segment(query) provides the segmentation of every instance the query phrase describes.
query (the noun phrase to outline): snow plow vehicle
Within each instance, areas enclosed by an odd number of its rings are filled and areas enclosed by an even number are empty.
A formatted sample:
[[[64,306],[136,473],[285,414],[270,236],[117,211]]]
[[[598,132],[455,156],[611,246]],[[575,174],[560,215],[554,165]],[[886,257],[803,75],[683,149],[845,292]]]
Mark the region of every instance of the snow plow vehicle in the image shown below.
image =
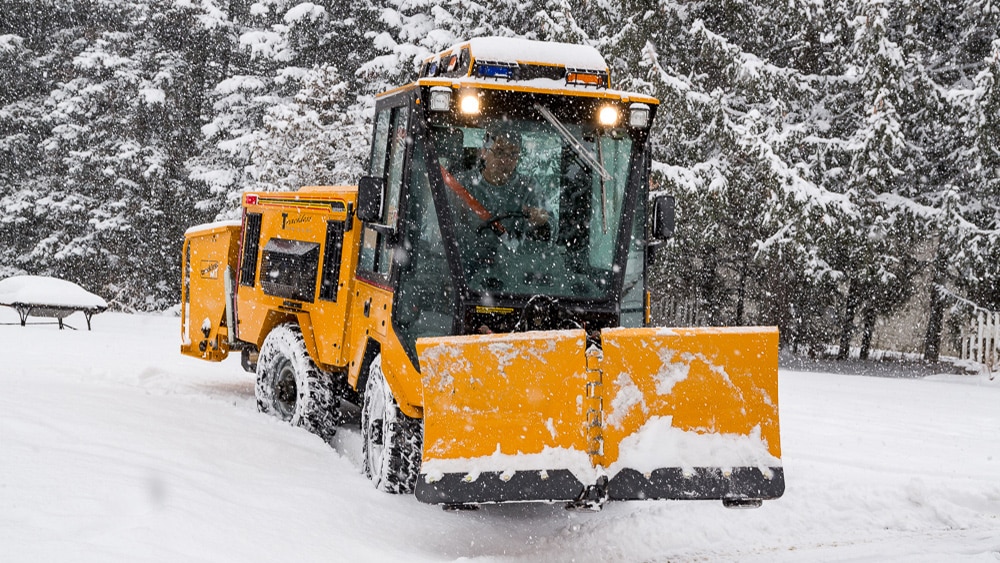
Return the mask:
[[[328,438],[337,430],[345,403],[359,404],[364,472],[381,491],[414,493],[421,502],[451,506],[530,501],[565,502],[577,507],[599,507],[609,499],[717,499],[732,507],[754,506],[783,494],[777,387],[778,333],[773,327],[651,327],[647,273],[655,248],[673,233],[673,199],[649,192],[650,158],[646,140],[659,102],[650,96],[613,90],[604,57],[588,46],[480,37],[426,59],[415,82],[377,96],[369,170],[356,186],[306,187],[294,192],[244,193],[241,221],[204,225],[188,230],[183,249],[182,353],[216,362],[239,350],[245,368],[255,373],[258,409]]]

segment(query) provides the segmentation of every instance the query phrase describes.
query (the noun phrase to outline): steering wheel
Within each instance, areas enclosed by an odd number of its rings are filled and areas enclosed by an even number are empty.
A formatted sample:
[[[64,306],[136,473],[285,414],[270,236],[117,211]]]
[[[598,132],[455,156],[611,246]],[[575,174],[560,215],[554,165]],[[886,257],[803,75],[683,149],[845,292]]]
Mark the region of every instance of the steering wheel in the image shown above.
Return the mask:
[[[482,223],[476,230],[477,234],[481,234],[489,229],[499,237],[510,233],[510,230],[503,226],[502,221],[513,219],[530,219],[529,213],[522,211],[518,211],[491,216]]]
[[[518,320],[513,328],[513,332],[520,332],[532,330],[546,330],[585,329],[583,321],[567,308],[560,304],[557,298],[541,294],[536,294],[530,298],[521,312]]]

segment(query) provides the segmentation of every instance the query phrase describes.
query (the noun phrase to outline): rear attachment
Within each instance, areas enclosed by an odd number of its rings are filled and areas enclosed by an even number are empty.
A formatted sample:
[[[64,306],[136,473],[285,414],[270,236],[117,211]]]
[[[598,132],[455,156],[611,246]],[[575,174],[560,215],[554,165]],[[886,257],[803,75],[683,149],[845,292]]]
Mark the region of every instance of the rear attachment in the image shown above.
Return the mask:
[[[605,329],[601,334],[602,348],[586,348],[586,334],[581,330],[450,337],[417,340],[424,386],[424,448],[422,469],[415,492],[418,500],[439,505],[520,501],[570,501],[585,507],[600,506],[605,499],[720,499],[735,507],[779,497],[785,489],[780,454],[777,394],[777,329],[769,328],[620,329]]]

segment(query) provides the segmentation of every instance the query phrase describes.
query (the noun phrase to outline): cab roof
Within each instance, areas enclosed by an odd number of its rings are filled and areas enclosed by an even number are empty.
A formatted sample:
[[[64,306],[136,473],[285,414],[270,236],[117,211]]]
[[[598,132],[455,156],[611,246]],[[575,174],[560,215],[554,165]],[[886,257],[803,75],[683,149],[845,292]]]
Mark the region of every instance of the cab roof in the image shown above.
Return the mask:
[[[539,41],[516,38],[492,37],[482,37],[460,43],[436,56],[446,53],[457,53],[462,49],[468,47],[472,56],[477,60],[493,61],[531,65],[562,66],[562,67],[600,71],[606,71],[608,67],[602,55],[592,46],[564,43]]]
[[[594,47],[574,44],[537,41],[517,38],[483,37],[465,41],[425,59],[420,72],[420,77],[448,77],[452,78],[471,77],[520,81],[542,78],[557,80],[571,78],[595,87],[609,88],[609,69],[602,55]]]
[[[417,86],[449,86],[455,89],[465,87],[559,93],[576,96],[591,96],[657,104],[659,100],[642,94],[611,90],[610,70],[603,56],[593,46],[502,37],[481,37],[464,41],[426,58],[422,64],[417,82],[381,93],[379,98]]]

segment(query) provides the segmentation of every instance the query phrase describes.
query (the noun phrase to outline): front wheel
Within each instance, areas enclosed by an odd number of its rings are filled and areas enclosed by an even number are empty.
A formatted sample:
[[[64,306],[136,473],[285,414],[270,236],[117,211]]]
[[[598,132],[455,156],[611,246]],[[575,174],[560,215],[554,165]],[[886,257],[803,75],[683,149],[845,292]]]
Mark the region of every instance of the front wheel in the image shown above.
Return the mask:
[[[361,416],[363,447],[363,466],[365,475],[370,479],[378,490],[391,493],[412,493],[419,473],[422,450],[422,420],[409,417],[402,413],[385,379],[382,369],[381,356],[377,356],[372,363],[365,388]]]
[[[257,359],[255,395],[259,411],[273,416],[314,433],[328,441],[334,436],[339,419],[339,398],[333,376],[319,369],[308,355],[300,328],[292,322],[275,327],[266,337]]]

